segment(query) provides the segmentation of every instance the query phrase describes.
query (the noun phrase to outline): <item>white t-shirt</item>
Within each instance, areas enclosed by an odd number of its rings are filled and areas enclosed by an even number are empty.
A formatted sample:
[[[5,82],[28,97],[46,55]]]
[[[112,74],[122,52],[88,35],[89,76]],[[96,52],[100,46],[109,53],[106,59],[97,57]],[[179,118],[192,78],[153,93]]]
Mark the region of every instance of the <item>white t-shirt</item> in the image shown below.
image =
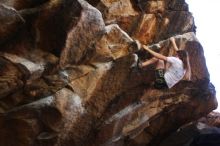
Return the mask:
[[[171,64],[170,65],[166,70],[164,76],[166,82],[168,87],[170,88],[172,87],[184,77],[186,71],[183,67],[183,63],[179,58],[175,57],[167,57],[167,62]]]

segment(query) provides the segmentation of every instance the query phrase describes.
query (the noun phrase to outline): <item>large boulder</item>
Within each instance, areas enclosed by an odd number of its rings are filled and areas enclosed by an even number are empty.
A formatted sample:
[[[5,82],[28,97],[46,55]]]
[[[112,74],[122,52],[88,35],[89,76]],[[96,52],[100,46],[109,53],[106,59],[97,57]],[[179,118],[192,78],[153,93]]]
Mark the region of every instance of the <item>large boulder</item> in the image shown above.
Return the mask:
[[[206,66],[203,49],[195,34],[195,27],[192,14],[188,11],[188,7],[184,0],[178,1],[169,0],[149,1],[140,0],[136,1],[124,0],[87,0],[12,0],[8,1],[2,0],[0,7],[0,18],[3,22],[0,29],[0,75],[0,145],[5,146],[107,146],[158,146],[170,134],[174,132],[185,124],[205,116],[218,106],[215,96],[215,90],[209,79],[209,73]],[[153,88],[154,74],[155,65],[151,65],[142,69],[137,68],[137,59],[143,60],[150,59],[151,55],[141,50],[138,41],[158,52],[165,55],[173,55],[174,53],[169,39],[172,35],[175,38],[178,48],[188,50],[192,72],[192,81],[183,80],[171,89],[158,90]],[[159,43],[162,47],[160,50],[154,46]]]

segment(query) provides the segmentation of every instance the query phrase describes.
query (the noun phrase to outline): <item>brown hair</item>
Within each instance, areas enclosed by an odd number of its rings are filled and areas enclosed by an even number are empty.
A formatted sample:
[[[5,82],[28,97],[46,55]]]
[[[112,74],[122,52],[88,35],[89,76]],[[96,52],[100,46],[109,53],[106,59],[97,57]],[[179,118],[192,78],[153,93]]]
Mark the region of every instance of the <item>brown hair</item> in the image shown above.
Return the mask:
[[[178,50],[177,53],[178,57],[182,60],[184,68],[185,69],[187,69],[188,55],[188,53],[184,50]]]
[[[189,56],[187,51],[185,50],[178,50],[177,53],[178,57],[182,60],[184,69],[186,69],[185,79],[186,78],[188,80],[192,79],[191,78],[191,69],[189,61]]]

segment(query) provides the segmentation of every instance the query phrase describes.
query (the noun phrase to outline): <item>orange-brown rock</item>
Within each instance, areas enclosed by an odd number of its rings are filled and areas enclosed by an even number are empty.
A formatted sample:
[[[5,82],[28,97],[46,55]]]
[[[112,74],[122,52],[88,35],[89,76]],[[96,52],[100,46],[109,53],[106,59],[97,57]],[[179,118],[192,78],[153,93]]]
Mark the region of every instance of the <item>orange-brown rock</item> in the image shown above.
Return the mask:
[[[214,87],[210,82],[202,46],[196,37],[194,21],[192,15],[188,10],[188,6],[184,1],[172,0],[154,0],[150,1],[138,0],[134,1],[128,0],[42,0],[38,1],[32,0],[0,0],[0,21],[4,25],[0,25],[0,146],[7,146],[140,146],[158,146],[170,134],[186,124],[205,116],[217,107]],[[137,42],[139,41],[154,50],[165,55],[173,55],[174,51],[169,39],[172,35],[175,39],[178,47],[188,51],[192,70],[192,81],[183,80],[171,89],[159,90],[153,88],[155,66],[151,65],[142,69],[136,67],[138,56],[140,60],[150,59],[151,55],[141,50]],[[159,43],[162,47],[160,50],[154,46]]]
[[[93,44],[104,31],[104,27],[105,25],[100,12],[95,8],[90,5],[86,2],[82,1],[79,1],[80,4],[82,8],[82,12],[80,17],[77,23],[73,28],[68,34],[66,39],[66,43],[64,48],[61,54],[60,60],[60,64],[61,66],[65,66],[67,64],[79,64],[85,58],[87,54],[95,52],[94,51],[92,47],[95,44]]]

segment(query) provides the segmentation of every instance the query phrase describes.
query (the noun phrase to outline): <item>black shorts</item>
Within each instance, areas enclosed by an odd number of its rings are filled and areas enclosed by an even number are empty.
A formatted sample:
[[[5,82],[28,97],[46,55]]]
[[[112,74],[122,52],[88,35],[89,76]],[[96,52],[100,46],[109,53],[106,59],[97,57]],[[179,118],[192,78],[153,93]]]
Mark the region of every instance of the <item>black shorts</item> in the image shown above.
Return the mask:
[[[168,87],[164,78],[164,74],[165,70],[163,69],[159,69],[155,70],[155,79],[156,77],[155,81],[154,86],[156,89],[163,89],[168,88]]]

